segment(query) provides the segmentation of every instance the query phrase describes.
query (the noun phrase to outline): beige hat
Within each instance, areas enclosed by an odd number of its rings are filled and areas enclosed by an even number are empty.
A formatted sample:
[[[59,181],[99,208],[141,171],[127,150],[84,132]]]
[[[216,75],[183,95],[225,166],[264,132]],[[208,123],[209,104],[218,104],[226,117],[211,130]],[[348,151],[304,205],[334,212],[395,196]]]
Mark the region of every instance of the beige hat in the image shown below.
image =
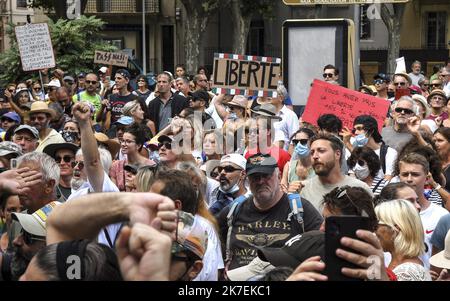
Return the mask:
[[[398,76],[396,75],[404,77],[409,83],[409,85],[412,85],[412,80],[408,74],[406,73],[401,72],[399,73],[394,74],[393,78],[394,80],[395,76]]]
[[[450,231],[449,229],[445,238],[445,246],[444,250],[436,254],[430,258],[430,264],[436,267],[441,268],[450,269]]]
[[[248,101],[247,97],[246,97],[242,95],[235,95],[231,101],[227,103],[224,104],[227,105],[228,105],[240,107],[246,109],[248,105]]]
[[[96,132],[94,135],[97,141],[98,142],[104,144],[105,144],[113,159],[113,161],[116,157],[120,149],[120,143],[117,141],[113,139],[111,139],[106,135],[102,133]]]
[[[412,96],[412,99],[416,101],[420,102],[425,109],[425,118],[427,118],[431,113],[431,109],[425,97],[419,94],[416,94]]]
[[[36,113],[45,113],[50,115],[52,120],[53,119],[54,119],[56,115],[56,112],[48,107],[47,103],[43,101],[36,101],[32,103],[30,111],[27,113],[30,115]]]
[[[433,96],[438,95],[443,97],[446,102],[447,98],[446,94],[443,90],[439,89],[436,89],[432,91],[429,95],[427,99],[429,102]]]

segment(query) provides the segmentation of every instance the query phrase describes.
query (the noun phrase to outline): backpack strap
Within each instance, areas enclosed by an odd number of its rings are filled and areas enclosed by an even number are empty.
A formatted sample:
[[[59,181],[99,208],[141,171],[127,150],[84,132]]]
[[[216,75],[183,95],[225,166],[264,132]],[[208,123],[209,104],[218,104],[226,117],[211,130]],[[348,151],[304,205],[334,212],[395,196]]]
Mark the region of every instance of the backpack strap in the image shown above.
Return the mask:
[[[299,194],[291,193],[292,194],[288,194],[289,205],[291,209],[291,211],[288,216],[287,220],[290,221],[292,220],[292,217],[295,217],[298,223],[301,227],[302,233],[304,233],[305,232],[303,215],[304,217],[304,211],[302,202],[301,198]]]
[[[227,226],[228,226],[226,242],[226,257],[225,262],[231,262],[231,239],[232,230],[235,218],[237,215],[241,206],[246,200],[251,198],[251,195],[248,199],[245,195],[242,195],[237,198],[232,202],[230,210],[227,216]]]
[[[380,161],[382,169],[384,174],[386,173],[386,157],[389,146],[384,143],[383,142],[380,148]]]

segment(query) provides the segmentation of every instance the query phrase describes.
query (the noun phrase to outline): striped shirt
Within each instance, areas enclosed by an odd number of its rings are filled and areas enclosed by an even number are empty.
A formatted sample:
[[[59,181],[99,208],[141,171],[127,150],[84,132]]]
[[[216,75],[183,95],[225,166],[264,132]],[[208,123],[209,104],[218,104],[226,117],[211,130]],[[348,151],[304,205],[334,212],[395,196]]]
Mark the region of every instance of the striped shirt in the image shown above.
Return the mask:
[[[388,184],[389,184],[389,181],[385,180],[384,177],[381,177],[377,175],[372,182],[371,187],[370,187],[375,196],[379,195],[380,194],[382,189]]]

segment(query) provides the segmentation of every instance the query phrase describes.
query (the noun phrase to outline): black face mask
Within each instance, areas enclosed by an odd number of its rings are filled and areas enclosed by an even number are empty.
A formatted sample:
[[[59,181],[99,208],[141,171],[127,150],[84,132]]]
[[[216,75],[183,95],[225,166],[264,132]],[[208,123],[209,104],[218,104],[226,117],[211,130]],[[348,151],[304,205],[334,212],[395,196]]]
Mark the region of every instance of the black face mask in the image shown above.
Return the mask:
[[[61,134],[64,140],[69,143],[73,143],[76,144],[76,143],[79,139],[79,134],[75,132],[66,131],[62,131]]]
[[[395,97],[395,92],[389,91],[387,92],[388,98],[392,98]]]

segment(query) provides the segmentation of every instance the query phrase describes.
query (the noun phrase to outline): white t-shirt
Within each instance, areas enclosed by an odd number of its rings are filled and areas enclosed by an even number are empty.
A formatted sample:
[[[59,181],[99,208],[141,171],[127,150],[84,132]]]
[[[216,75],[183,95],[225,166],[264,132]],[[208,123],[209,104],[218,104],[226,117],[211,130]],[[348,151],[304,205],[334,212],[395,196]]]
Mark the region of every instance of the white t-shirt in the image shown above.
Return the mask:
[[[434,120],[426,119],[425,119],[421,121],[421,125],[424,125],[428,127],[431,131],[433,134],[438,128],[438,126]]]
[[[203,229],[207,231],[208,235],[208,239],[206,251],[203,258],[203,267],[201,271],[193,281],[218,281],[218,270],[224,268],[224,264],[222,256],[221,245],[218,235],[212,224],[207,220],[199,215],[195,215],[195,223],[199,223]]]
[[[425,238],[425,243],[427,244],[428,250],[425,255],[420,257],[425,262],[423,262],[426,269],[430,269],[429,259],[432,253],[432,245],[430,242],[431,237],[434,230],[441,217],[448,214],[447,210],[432,203],[430,205],[427,209],[420,211],[420,216],[424,230]]]
[[[119,224],[113,224],[108,226],[101,231],[98,236],[98,242],[107,246],[112,247],[109,243],[106,237],[104,229],[108,232],[111,241],[113,244],[122,224],[118,223]],[[95,192],[88,180],[86,183],[82,185],[79,189],[70,195],[68,201],[76,200],[76,198],[89,194],[91,192]],[[102,192],[119,192],[119,190],[115,184],[114,184],[106,173],[104,173],[104,178],[103,183]]]
[[[291,136],[298,131],[299,127],[299,123],[297,115],[293,111],[289,109],[285,106],[284,106],[277,115],[282,118],[282,120],[274,123],[275,131],[279,130],[283,133],[284,139],[284,150],[288,151]],[[280,141],[276,136],[274,141]]]
[[[386,167],[386,172],[385,174],[390,175],[394,175],[395,165],[395,163],[397,159],[398,153],[394,148],[390,147],[388,147],[388,148],[385,159]],[[380,154],[381,148],[377,149],[379,150],[375,150],[375,152],[380,159]],[[384,174],[382,168],[383,167],[380,168],[381,176],[384,177]]]
[[[206,110],[205,108],[205,112],[211,116],[214,121],[216,125],[216,128],[222,128],[224,123],[217,112],[217,111],[214,104],[217,96],[215,96],[212,100],[209,107]]]

